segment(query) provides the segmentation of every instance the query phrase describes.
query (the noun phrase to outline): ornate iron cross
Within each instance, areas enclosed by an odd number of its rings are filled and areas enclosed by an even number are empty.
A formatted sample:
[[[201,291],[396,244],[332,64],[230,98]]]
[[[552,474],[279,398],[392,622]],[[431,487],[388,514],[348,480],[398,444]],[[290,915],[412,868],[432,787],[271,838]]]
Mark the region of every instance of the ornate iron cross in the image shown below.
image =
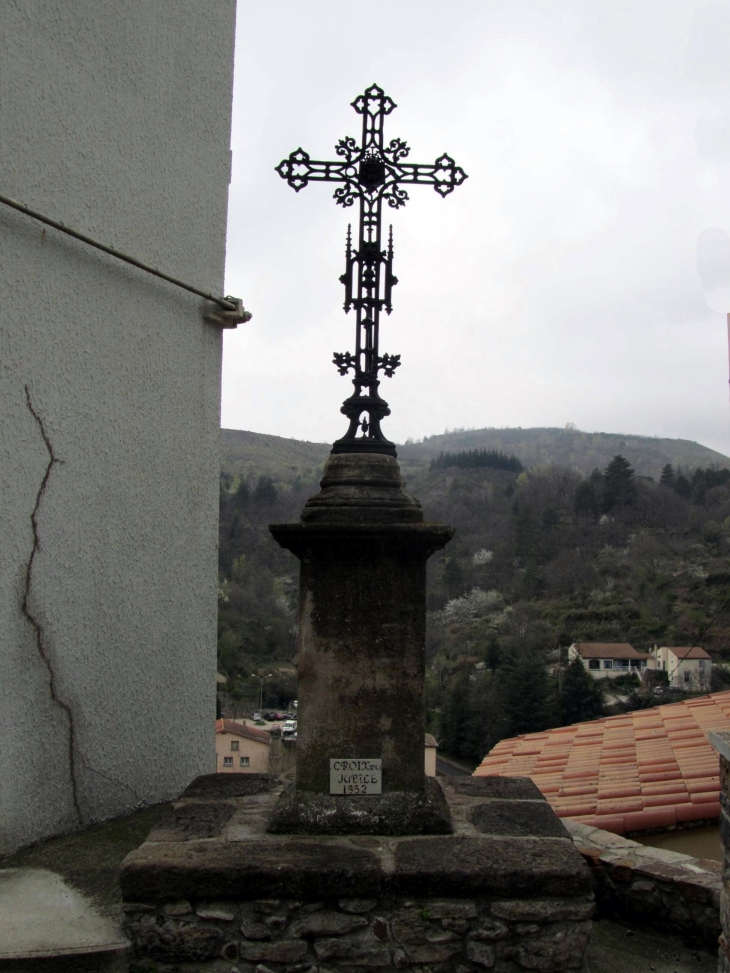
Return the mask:
[[[352,368],[355,393],[342,404],[341,412],[351,421],[347,433],[333,444],[333,453],[370,452],[396,455],[395,445],[386,439],[380,428],[381,420],[390,414],[388,404],[379,395],[379,372],[390,378],[400,363],[400,355],[379,354],[379,317],[383,308],[390,315],[392,287],[398,282],[393,273],[393,246],[392,225],[389,231],[387,250],[383,248],[381,221],[383,200],[396,210],[410,198],[400,184],[429,184],[444,198],[468,177],[446,153],[431,164],[404,163],[410,152],[407,143],[396,137],[385,146],[384,119],[398,106],[374,83],[351,104],[363,118],[361,145],[349,136],[335,145],[339,161],[315,161],[300,147],[277,166],[276,171],[298,192],[311,181],[343,183],[334,193],[335,202],[344,207],[352,206],[357,198],[360,202],[359,238],[357,248],[353,250],[350,225],[347,234],[345,273],[339,278],[345,287],[344,310],[356,309],[356,352],[334,353],[333,362],[343,376]]]

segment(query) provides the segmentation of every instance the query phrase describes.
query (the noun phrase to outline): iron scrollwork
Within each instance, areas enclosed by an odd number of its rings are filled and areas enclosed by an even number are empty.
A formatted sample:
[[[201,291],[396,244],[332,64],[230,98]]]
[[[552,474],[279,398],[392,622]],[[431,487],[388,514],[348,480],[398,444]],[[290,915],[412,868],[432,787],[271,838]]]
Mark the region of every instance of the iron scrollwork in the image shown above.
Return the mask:
[[[374,452],[395,455],[395,445],[386,439],[380,427],[381,420],[391,413],[388,404],[379,396],[380,372],[390,379],[401,363],[399,355],[379,354],[380,312],[392,312],[392,288],[399,282],[393,273],[393,237],[391,225],[385,249],[382,240],[382,202],[395,209],[404,206],[410,197],[401,184],[430,185],[444,198],[468,177],[446,152],[429,165],[406,162],[411,150],[405,141],[395,137],[385,144],[384,119],[398,106],[375,83],[353,101],[352,106],[363,119],[360,145],[350,136],[341,139],[334,148],[339,161],[315,161],[300,147],[276,167],[276,171],[297,193],[311,182],[319,181],[341,183],[334,191],[334,200],[341,206],[350,207],[359,199],[360,213],[357,246],[353,248],[351,226],[347,230],[345,272],[339,279],[345,288],[344,311],[356,310],[356,352],[334,353],[333,362],[342,376],[353,371],[354,393],[343,403],[341,411],[350,421],[348,431],[333,446],[333,452]]]

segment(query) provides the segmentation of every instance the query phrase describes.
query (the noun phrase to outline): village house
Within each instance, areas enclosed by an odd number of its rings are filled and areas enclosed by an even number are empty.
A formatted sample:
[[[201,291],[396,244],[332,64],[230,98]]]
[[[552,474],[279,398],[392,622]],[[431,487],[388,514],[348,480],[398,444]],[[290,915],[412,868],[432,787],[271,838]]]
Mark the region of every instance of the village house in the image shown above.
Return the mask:
[[[678,688],[694,691],[705,692],[710,690],[712,662],[709,654],[699,646],[677,647],[655,647],[652,654],[656,660],[656,669],[667,672],[669,685]]]
[[[425,775],[431,777],[436,777],[436,760],[438,743],[431,733],[425,733]]]
[[[227,773],[267,773],[269,769],[269,760],[271,741],[271,735],[268,731],[249,726],[243,723],[225,719],[218,719],[215,724],[216,742],[216,771]]]
[[[647,668],[655,668],[656,663],[652,654],[639,652],[628,643],[600,643],[574,642],[568,650],[569,662],[579,657],[586,669],[594,679],[613,678],[633,672],[640,676]]]

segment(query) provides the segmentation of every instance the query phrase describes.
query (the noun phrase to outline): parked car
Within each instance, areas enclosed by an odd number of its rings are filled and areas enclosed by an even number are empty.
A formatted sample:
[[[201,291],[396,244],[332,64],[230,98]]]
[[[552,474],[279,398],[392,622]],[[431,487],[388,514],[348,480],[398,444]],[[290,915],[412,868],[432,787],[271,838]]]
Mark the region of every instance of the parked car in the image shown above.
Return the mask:
[[[282,730],[282,736],[290,736],[295,734],[297,730],[297,720],[289,719],[284,722]]]
[[[271,722],[275,721],[277,718],[277,714],[273,711],[268,711],[263,714],[265,720]]]
[[[281,720],[281,721],[286,720],[287,716],[286,712],[277,711],[274,716],[274,719],[278,721]]]
[[[257,712],[255,712],[252,717],[253,721],[257,722],[262,720],[261,719],[261,713]]]

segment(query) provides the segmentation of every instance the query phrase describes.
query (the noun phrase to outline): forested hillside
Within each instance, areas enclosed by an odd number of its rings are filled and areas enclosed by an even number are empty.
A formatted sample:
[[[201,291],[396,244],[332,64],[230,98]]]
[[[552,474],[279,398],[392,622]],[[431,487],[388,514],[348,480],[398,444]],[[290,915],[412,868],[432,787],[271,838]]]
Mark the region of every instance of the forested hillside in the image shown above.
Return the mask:
[[[641,651],[657,644],[690,645],[699,641],[717,660],[730,659],[730,471],[713,467],[679,469],[667,461],[653,472],[654,480],[641,479],[621,452],[587,475],[569,466],[551,463],[529,466],[512,455],[469,445],[469,455],[452,448],[407,471],[407,488],[421,500],[427,519],[453,523],[457,533],[447,549],[431,559],[428,584],[427,702],[430,728],[452,755],[477,761],[501,738],[599,714],[605,702],[579,673],[565,671],[566,650],[572,641],[628,641]],[[283,705],[295,695],[297,561],[272,541],[266,524],[296,519],[307,497],[317,491],[316,478],[305,479],[306,458],[287,463],[282,439],[277,476],[243,465],[244,475],[224,469],[221,475],[219,662],[240,696],[259,691],[250,674],[272,675],[265,685],[271,705]],[[562,657],[560,688],[554,678]],[[630,705],[646,704],[636,695]]]

